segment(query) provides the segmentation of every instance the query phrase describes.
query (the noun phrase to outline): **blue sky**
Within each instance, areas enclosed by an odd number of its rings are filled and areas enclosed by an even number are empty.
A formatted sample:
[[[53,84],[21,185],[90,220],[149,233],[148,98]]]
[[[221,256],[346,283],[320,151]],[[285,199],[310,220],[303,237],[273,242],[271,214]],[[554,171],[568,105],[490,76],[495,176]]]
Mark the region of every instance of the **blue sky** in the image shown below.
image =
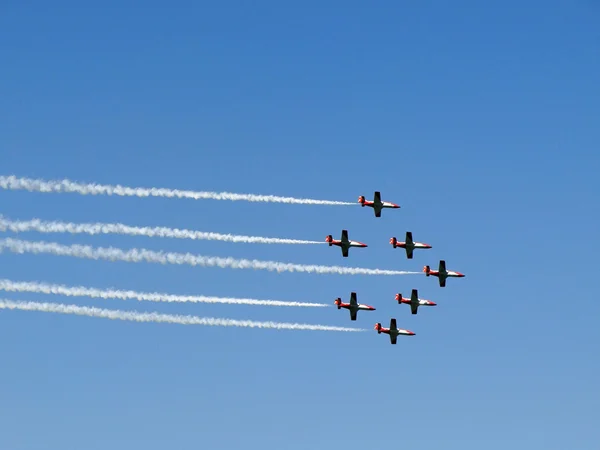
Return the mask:
[[[3,279],[188,294],[325,302],[357,292],[359,300],[377,307],[352,323],[346,310],[217,305],[174,305],[2,292],[2,298],[73,303],[108,308],[220,317],[365,327],[368,333],[345,333],[145,324],[34,312],[0,311],[3,364],[0,373],[0,447],[15,450],[233,447],[305,449],[331,446],[348,449],[390,445],[420,449],[502,449],[515,444],[532,449],[596,448],[600,436],[597,423],[600,336],[595,268],[600,242],[598,235],[600,76],[600,8],[595,1],[515,2],[312,2],[180,2],[177,7],[157,2],[105,2],[96,8],[76,2],[4,2],[0,9],[0,160],[1,174],[124,185],[267,194],[351,201],[380,189],[383,198],[403,206],[376,219],[367,208],[210,201],[93,197],[0,191],[1,214],[13,219],[120,222],[132,225],[177,227],[217,232],[320,240],[347,227],[351,238],[370,244],[342,259],[339,249],[322,246],[257,245],[115,236],[21,234],[22,239],[161,250],[288,262],[417,271],[442,259],[468,277],[449,280],[445,290],[423,275],[385,276],[316,275],[83,260],[58,256],[1,254]],[[403,237],[407,230],[434,247],[409,260],[387,243],[391,236]],[[394,301],[396,291],[408,295],[413,287],[439,305],[414,315]],[[417,335],[400,339],[395,347],[371,328],[376,321],[389,324],[390,316]]]

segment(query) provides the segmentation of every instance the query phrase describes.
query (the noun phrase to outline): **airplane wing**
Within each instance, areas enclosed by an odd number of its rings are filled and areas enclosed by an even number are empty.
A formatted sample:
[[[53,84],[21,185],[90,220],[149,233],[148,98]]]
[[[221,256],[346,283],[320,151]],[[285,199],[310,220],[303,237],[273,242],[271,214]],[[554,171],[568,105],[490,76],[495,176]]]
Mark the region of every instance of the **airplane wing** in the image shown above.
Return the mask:
[[[418,297],[418,293],[417,289],[413,289],[411,295],[411,311],[413,315],[417,314],[419,303]]]
[[[390,334],[390,341],[392,345],[396,345],[397,339],[397,335],[394,335]]]
[[[390,323],[390,331],[395,330],[397,330],[396,318],[391,318]]]
[[[439,272],[441,273],[445,273],[446,271],[446,265],[445,260],[440,260],[439,265]]]
[[[373,207],[374,211],[375,217],[381,217],[381,209],[379,209],[375,206]]]
[[[441,287],[445,287],[446,283],[446,278],[442,275],[438,277],[439,281],[439,286]]]
[[[348,257],[348,247],[341,246],[343,247],[341,247],[342,251],[343,257]]]
[[[407,245],[405,249],[406,251],[407,259],[413,259],[413,247],[411,247]]]
[[[412,232],[408,231],[406,233],[405,241],[407,245],[413,244]]]
[[[357,300],[357,296],[356,292],[351,292],[350,301],[350,305],[353,306],[357,306],[358,304]]]
[[[341,242],[343,243],[347,243],[349,241],[348,236],[348,231],[346,230],[342,230],[341,237]]]
[[[357,317],[357,310],[352,309],[350,310],[351,320],[354,321],[355,321]]]
[[[374,203],[376,204],[381,203],[381,195],[379,191],[375,191],[374,194]]]

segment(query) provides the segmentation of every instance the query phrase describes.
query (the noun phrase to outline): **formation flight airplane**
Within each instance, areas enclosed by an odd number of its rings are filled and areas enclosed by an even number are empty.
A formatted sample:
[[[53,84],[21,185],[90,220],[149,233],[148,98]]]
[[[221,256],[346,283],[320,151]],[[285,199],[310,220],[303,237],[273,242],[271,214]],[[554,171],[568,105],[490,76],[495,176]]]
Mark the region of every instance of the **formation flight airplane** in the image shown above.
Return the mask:
[[[400,206],[396,204],[389,202],[381,202],[381,195],[379,191],[374,191],[374,201],[367,201],[363,195],[359,196],[358,202],[363,206],[361,207],[367,206],[372,207],[374,211],[375,217],[381,217],[381,212],[383,208],[400,208]]]
[[[403,298],[401,293],[397,293],[395,297],[399,304],[409,304],[411,307],[411,311],[413,315],[417,314],[418,308],[420,306],[436,306],[436,303],[429,300],[421,299],[418,298],[418,289],[412,289],[411,298]]]
[[[348,238],[348,230],[342,230],[341,236],[341,240],[337,241],[332,238],[332,235],[328,235],[326,238],[326,242],[328,242],[330,246],[335,245],[341,247],[343,257],[348,257],[348,251],[350,247],[367,247],[367,245],[363,243],[356,241],[350,241]]]
[[[412,336],[416,334],[411,331],[402,329],[398,329],[396,325],[396,319],[391,317],[389,329],[385,328],[382,328],[381,323],[376,323],[374,328],[377,330],[378,334],[384,333],[389,335],[391,344],[394,345],[396,344],[397,336],[400,335],[407,335]]]
[[[341,298],[337,298],[334,303],[337,305],[338,310],[342,308],[348,309],[350,312],[350,316],[352,321],[356,320],[358,310],[367,310],[372,311],[376,309],[372,306],[360,304],[357,301],[357,296],[355,292],[351,292],[350,303],[342,303]]]
[[[446,279],[450,277],[465,277],[465,275],[459,272],[455,271],[446,271],[446,264],[444,260],[440,260],[439,265],[439,271],[431,270],[429,265],[424,266],[423,271],[428,276],[432,275],[438,277],[440,287],[445,287],[446,283]]]
[[[389,242],[392,244],[393,248],[402,247],[400,248],[405,248],[407,257],[407,259],[413,259],[413,249],[429,249],[433,247],[427,243],[414,242],[412,236],[412,232],[408,231],[406,233],[405,242],[398,242],[396,237],[392,237]]]

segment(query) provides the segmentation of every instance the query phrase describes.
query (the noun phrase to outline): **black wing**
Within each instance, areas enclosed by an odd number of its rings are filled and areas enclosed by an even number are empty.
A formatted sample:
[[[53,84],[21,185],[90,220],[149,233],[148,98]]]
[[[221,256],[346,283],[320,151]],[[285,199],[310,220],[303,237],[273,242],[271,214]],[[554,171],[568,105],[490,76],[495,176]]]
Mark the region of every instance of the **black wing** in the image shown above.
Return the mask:
[[[352,322],[353,321],[355,321],[357,317],[357,310],[350,310],[350,314]]]
[[[407,243],[406,249],[405,247],[406,251],[407,259],[413,259],[413,250],[414,250],[412,246],[409,246]]]
[[[343,256],[344,257],[348,257],[348,249],[350,248],[342,246],[341,248]]]
[[[346,230],[342,230],[341,235],[341,239],[342,243],[347,242],[349,241],[348,236],[348,231]]]
[[[377,204],[381,203],[381,195],[379,191],[375,191],[374,194],[374,203]]]
[[[446,272],[446,265],[445,260],[440,260],[439,265],[439,270],[440,274]]]
[[[411,308],[412,314],[417,314],[418,307],[419,305],[418,294],[418,290],[416,289],[412,289],[411,296]]]
[[[356,292],[351,292],[350,301],[350,305],[355,306],[359,305],[358,304],[357,300],[357,296]]]
[[[406,244],[412,244],[413,242],[412,232],[408,231],[407,230],[405,240]]]
[[[392,330],[396,330],[397,328],[396,320],[395,318],[391,318],[390,323],[390,331]]]
[[[392,345],[396,345],[397,337],[397,335],[394,335],[390,334],[390,341]]]
[[[446,285],[446,277],[445,277],[442,275],[438,276],[439,282],[440,287],[445,287]]]

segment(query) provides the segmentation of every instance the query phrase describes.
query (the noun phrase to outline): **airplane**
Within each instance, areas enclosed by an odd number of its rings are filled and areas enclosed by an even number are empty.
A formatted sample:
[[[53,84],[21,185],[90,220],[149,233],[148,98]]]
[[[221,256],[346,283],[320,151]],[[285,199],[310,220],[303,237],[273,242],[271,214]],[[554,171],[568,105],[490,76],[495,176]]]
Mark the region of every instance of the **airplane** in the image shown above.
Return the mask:
[[[381,323],[376,323],[374,328],[377,330],[378,334],[384,333],[390,335],[390,343],[395,346],[397,337],[399,335],[407,335],[412,336],[416,334],[411,331],[402,329],[398,329],[396,325],[396,319],[391,317],[389,330],[388,328],[382,328]]]
[[[372,311],[376,309],[372,306],[360,304],[357,301],[357,296],[355,292],[351,292],[350,303],[342,303],[341,298],[337,298],[334,303],[337,305],[338,310],[342,308],[348,309],[350,312],[351,320],[354,321],[356,320],[358,310],[368,310]]]
[[[418,308],[420,306],[436,306],[436,303],[429,300],[421,299],[418,298],[418,289],[412,289],[411,298],[403,298],[401,293],[397,293],[395,297],[399,304],[409,304],[411,307],[411,311],[413,315],[417,314]]]
[[[413,259],[413,249],[429,249],[433,247],[427,243],[414,242],[412,236],[412,232],[408,231],[407,230],[406,235],[405,242],[398,242],[396,237],[392,237],[389,242],[392,244],[393,248],[402,247],[400,248],[405,248],[407,257],[407,259]]]
[[[440,260],[439,265],[439,271],[431,270],[429,265],[424,266],[423,271],[428,276],[432,275],[438,277],[440,287],[445,287],[446,283],[446,279],[449,277],[465,277],[465,275],[459,272],[455,271],[446,271],[446,264],[444,260]]]
[[[363,195],[359,196],[358,202],[363,206],[361,207],[367,206],[372,207],[374,211],[375,217],[381,217],[381,212],[383,208],[400,208],[400,206],[396,204],[389,202],[381,202],[381,195],[379,191],[374,191],[374,201],[366,201]]]
[[[326,237],[326,242],[328,242],[330,246],[335,245],[341,247],[343,257],[348,257],[348,251],[350,247],[367,247],[367,245],[363,243],[356,241],[350,241],[348,238],[348,230],[342,230],[341,236],[341,240],[339,241],[333,239],[331,234]]]

